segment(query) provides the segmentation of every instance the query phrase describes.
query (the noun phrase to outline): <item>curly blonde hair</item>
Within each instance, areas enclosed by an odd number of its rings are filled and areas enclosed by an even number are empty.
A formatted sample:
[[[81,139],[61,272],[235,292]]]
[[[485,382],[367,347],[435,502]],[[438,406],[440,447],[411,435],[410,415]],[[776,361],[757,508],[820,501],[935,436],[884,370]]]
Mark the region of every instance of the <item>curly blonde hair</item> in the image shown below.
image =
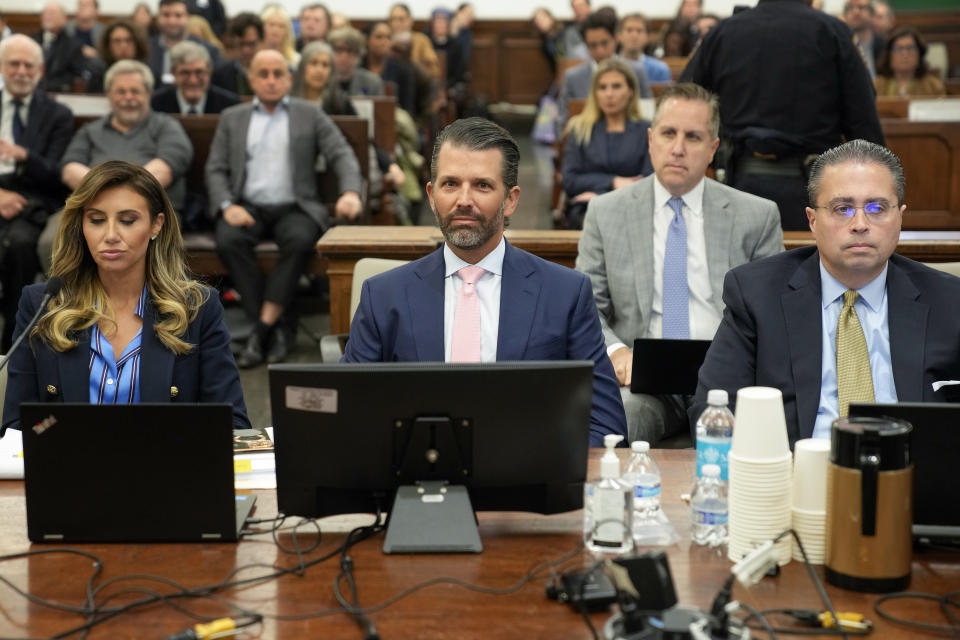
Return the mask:
[[[63,283],[60,293],[52,300],[30,336],[40,338],[56,351],[65,352],[78,344],[77,334],[97,323],[116,324],[115,317],[83,233],[83,218],[86,207],[104,191],[117,187],[127,187],[141,195],[147,202],[152,223],[161,212],[166,220],[155,239],[148,243],[145,280],[150,299],[157,313],[157,319],[153,326],[159,340],[175,354],[184,354],[194,346],[181,339],[208,295],[206,288],[189,276],[185,260],[185,250],[176,214],[163,188],[152,174],[140,166],[122,161],[107,161],[93,168],[65,203],[52,252],[51,276],[59,276]]]

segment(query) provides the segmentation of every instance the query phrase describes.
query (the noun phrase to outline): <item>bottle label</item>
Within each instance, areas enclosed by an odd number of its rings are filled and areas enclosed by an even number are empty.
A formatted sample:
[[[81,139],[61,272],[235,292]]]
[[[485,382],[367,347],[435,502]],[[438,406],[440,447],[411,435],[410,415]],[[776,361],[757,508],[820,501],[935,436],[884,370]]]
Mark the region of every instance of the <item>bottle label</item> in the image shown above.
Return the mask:
[[[634,486],[634,497],[642,499],[645,498],[650,498],[659,497],[661,493],[661,488],[660,484],[646,485],[641,485],[639,484]]]
[[[696,471],[698,478],[702,477],[702,467],[706,464],[716,464],[720,466],[721,470],[721,480],[728,481],[728,457],[731,444],[731,439],[718,439],[706,437],[698,437],[696,445],[697,468]]]
[[[593,542],[600,545],[617,546],[622,544],[627,531],[624,521],[625,505],[623,492],[613,489],[598,488],[594,494],[593,510],[594,522]]]
[[[728,522],[728,512],[722,512],[706,511],[697,509],[693,509],[693,518],[694,524],[707,525],[726,525]]]

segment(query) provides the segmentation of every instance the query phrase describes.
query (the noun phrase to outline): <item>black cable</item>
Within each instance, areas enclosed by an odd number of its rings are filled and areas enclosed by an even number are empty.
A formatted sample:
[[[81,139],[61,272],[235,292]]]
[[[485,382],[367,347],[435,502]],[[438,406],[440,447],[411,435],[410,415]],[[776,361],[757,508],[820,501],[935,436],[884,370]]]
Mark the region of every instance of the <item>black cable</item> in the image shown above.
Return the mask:
[[[829,597],[817,574],[809,560],[807,554],[800,538],[796,531],[790,528],[777,536],[774,540],[774,544],[787,535],[792,535],[801,553],[802,558],[816,589],[818,592],[828,612],[832,615],[834,623],[839,631],[842,638],[849,640],[849,636],[845,629],[841,626],[839,618]]]
[[[334,593],[337,600],[365,632],[365,640],[372,640],[380,638],[373,622],[359,611],[359,598],[353,571],[353,560],[348,554],[350,547],[362,541],[383,530],[384,526],[381,522],[382,511],[379,506],[373,524],[355,528],[348,533],[340,555],[340,572],[334,581]],[[340,590],[340,581],[345,579],[350,590],[351,598],[349,602],[344,598]]]
[[[748,612],[748,616],[743,619],[743,624],[746,625],[746,621],[755,617],[760,622],[761,628],[767,632],[770,640],[776,640],[776,630],[769,623],[766,619],[764,613],[747,604],[742,602],[738,602],[739,606]]]
[[[942,625],[910,620],[896,616],[883,610],[881,604],[890,600],[899,599],[915,599],[932,600],[938,602],[948,619],[953,621],[954,616],[946,613],[948,607],[956,607],[960,606],[953,598],[960,594],[960,590],[948,592],[942,596],[934,594],[919,592],[898,592],[879,596],[874,602],[874,609],[878,615],[891,622],[912,628],[939,634],[947,634],[955,637],[960,634],[960,624]]]

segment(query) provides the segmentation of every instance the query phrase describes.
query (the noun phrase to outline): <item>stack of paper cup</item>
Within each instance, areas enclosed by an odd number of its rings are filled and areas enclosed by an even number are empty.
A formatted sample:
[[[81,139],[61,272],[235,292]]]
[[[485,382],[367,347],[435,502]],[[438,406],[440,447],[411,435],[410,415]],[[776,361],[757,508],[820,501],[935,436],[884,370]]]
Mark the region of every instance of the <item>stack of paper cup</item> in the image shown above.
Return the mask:
[[[826,439],[806,439],[795,442],[794,455],[792,512],[793,529],[798,533],[811,564],[823,564],[825,559],[826,543],[826,489],[830,447],[830,441]],[[795,560],[802,561],[803,557],[794,541],[792,555]]]
[[[774,538],[791,527],[791,455],[788,442],[781,392],[777,389],[762,387],[749,387],[738,390],[732,442],[729,457],[729,529],[728,558],[736,563],[757,546]],[[791,556],[791,537],[785,536],[776,546],[776,557],[780,565],[788,563]]]

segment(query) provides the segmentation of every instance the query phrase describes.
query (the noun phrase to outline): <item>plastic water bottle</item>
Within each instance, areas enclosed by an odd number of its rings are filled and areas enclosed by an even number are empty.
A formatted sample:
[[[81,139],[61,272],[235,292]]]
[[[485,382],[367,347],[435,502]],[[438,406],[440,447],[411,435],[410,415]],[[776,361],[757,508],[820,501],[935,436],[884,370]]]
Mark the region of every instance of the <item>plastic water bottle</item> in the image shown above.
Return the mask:
[[[703,475],[698,479],[691,496],[691,540],[696,544],[714,547],[726,543],[728,532],[728,508],[727,483],[720,479],[720,466],[713,464],[705,464],[702,469]]]
[[[620,435],[608,434],[604,436],[605,453],[601,459],[601,479],[584,483],[584,540],[587,548],[595,554],[620,554],[628,552],[634,547],[631,534],[632,494],[629,486],[621,479],[619,459],[614,448],[624,437]]]
[[[731,444],[734,421],[734,417],[728,407],[728,395],[726,391],[721,389],[713,389],[708,392],[708,406],[698,419],[696,429],[697,478],[701,478],[703,474],[702,470],[704,465],[713,464],[720,466],[720,478],[725,482],[729,482],[728,469],[728,456]]]
[[[636,441],[631,444],[632,453],[622,480],[633,488],[633,524],[635,530],[641,524],[650,520],[657,520],[660,507],[661,483],[661,475],[658,467],[649,454],[649,443],[645,441]]]

